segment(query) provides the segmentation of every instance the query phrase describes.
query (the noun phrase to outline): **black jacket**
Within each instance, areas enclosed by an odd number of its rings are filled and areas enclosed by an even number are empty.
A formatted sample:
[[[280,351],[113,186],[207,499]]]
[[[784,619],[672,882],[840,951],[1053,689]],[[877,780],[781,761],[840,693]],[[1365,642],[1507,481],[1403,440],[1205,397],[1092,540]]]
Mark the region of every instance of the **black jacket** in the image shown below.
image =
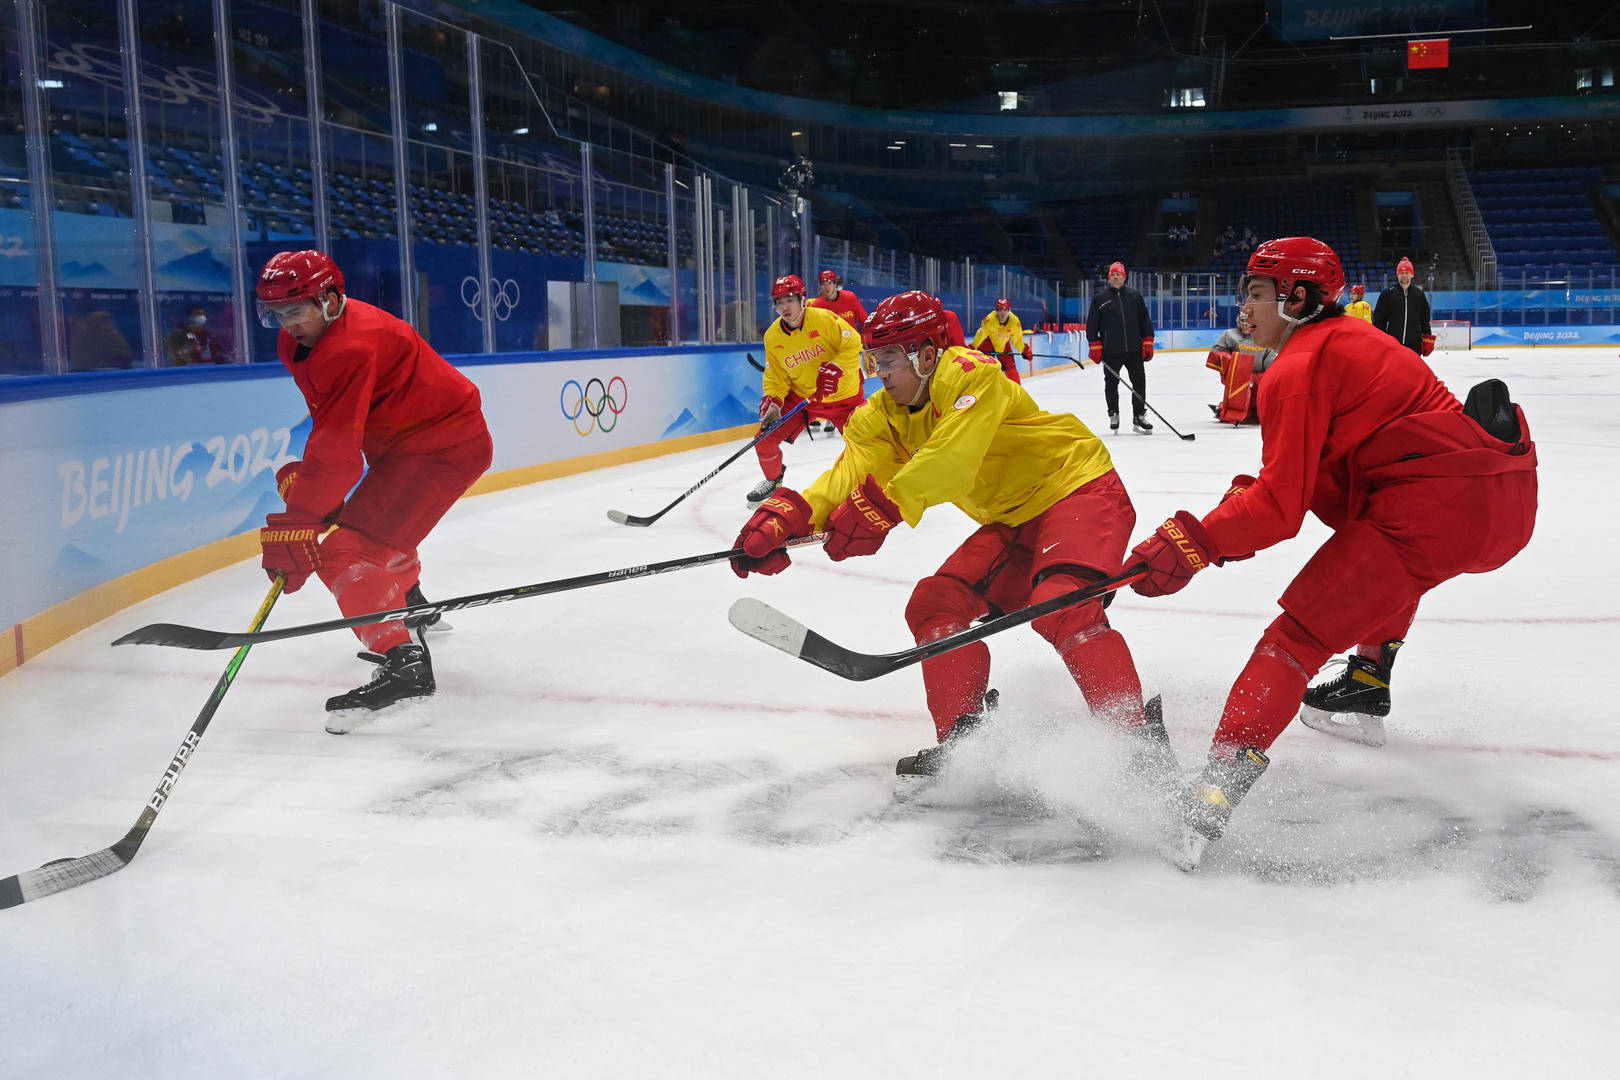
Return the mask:
[[[1104,358],[1108,360],[1121,360],[1141,356],[1141,340],[1153,337],[1154,331],[1146,304],[1140,293],[1126,284],[1117,289],[1106,285],[1094,298],[1087,317],[1086,334],[1088,341],[1102,341]]]
[[[1408,348],[1421,355],[1421,340],[1424,335],[1431,333],[1430,304],[1423,290],[1415,283],[1403,290],[1398,284],[1386,290],[1380,295],[1373,313],[1372,325],[1395,338]]]

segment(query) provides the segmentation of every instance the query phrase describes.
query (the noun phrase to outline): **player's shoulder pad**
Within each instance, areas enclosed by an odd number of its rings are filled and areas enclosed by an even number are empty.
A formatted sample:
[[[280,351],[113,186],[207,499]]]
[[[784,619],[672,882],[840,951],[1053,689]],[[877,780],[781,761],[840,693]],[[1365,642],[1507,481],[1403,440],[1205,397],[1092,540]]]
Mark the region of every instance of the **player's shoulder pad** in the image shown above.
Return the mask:
[[[991,386],[998,380],[1007,381],[998,361],[970,348],[958,346],[947,350],[936,367],[932,382],[933,396],[936,402],[946,398],[953,403],[964,393],[983,397],[984,388]]]
[[[858,338],[852,326],[835,311],[830,308],[807,309],[806,316],[807,320],[811,318],[811,312],[814,312],[817,325],[813,328],[825,333],[831,334],[836,332],[844,338]]]

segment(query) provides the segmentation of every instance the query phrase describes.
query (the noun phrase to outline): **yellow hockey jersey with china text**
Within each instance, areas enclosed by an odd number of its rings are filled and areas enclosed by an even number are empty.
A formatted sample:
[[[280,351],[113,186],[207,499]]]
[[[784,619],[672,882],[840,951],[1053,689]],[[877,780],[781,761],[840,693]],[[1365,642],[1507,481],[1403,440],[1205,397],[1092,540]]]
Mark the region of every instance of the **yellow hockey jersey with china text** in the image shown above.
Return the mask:
[[[1346,313],[1370,323],[1372,319],[1373,310],[1371,304],[1364,299],[1359,301],[1355,301],[1345,305]]]
[[[963,347],[952,347],[942,357],[930,382],[928,400],[916,409],[897,403],[884,389],[852,413],[844,432],[845,448],[833,466],[804,491],[817,529],[870,473],[914,527],[929,506],[952,502],[978,523],[1018,526],[1032,519],[1081,486],[1114,468],[1105,444],[1072,414],[1053,414],[1041,410],[1022,386],[1005,377],[997,361]]]
[[[860,362],[861,342],[859,335],[837,314],[829,310],[807,306],[800,328],[788,329],[778,317],[764,333],[764,344],[767,360],[762,380],[763,394],[787,401],[791,393],[806,399],[833,402],[861,395],[863,379]],[[819,400],[816,394],[820,368],[831,360],[843,370],[836,393]]]

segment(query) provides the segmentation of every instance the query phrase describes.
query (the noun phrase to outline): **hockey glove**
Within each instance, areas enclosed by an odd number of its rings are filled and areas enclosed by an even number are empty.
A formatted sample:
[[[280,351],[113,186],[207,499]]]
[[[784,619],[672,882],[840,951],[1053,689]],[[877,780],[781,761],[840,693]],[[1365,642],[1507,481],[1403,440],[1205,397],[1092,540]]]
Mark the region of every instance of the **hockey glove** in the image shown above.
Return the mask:
[[[1141,346],[1141,354],[1143,362],[1150,361],[1154,356],[1154,339],[1150,337],[1142,339]]]
[[[324,529],[321,523],[290,513],[271,513],[266,516],[267,525],[260,530],[262,566],[272,580],[278,575],[285,576],[284,593],[296,593],[321,564],[319,538]]]
[[[900,510],[886,495],[870,473],[842,504],[833,510],[828,520],[829,538],[826,545],[827,556],[834,562],[850,557],[873,554],[880,548],[888,532],[903,519]]]
[[[1032,362],[1034,357],[1032,346],[1026,342],[1022,350],[1023,359],[1027,362]]]
[[[1433,333],[1423,334],[1421,340],[1420,353],[1422,357],[1427,357],[1433,352],[1436,342],[1436,338]]]
[[[286,502],[288,493],[296,478],[301,461],[295,460],[286,463],[279,468],[276,474],[276,485],[279,496]]]
[[[816,390],[816,400],[823,401],[835,395],[843,378],[843,370],[836,364],[830,361],[822,364],[818,371]]]
[[[1103,359],[1103,345],[1100,340],[1090,341],[1089,348],[1089,358],[1095,364],[1101,364]]]
[[[784,403],[781,399],[771,395],[762,397],[759,407],[760,426],[762,430],[770,427],[780,419]]]
[[[1130,564],[1145,563],[1148,571],[1146,576],[1132,583],[1131,588],[1140,595],[1151,597],[1172,594],[1184,587],[1194,574],[1215,561],[1211,553],[1212,543],[1201,522],[1187,511],[1179,511],[1171,518],[1166,520],[1153,535],[1132,549]]]
[[[802,495],[792,489],[783,487],[778,489],[758,507],[740,532],[732,547],[742,549],[745,555],[730,559],[731,568],[739,578],[746,578],[750,572],[773,576],[790,566],[790,556],[783,546],[788,540],[811,533],[812,509]]]

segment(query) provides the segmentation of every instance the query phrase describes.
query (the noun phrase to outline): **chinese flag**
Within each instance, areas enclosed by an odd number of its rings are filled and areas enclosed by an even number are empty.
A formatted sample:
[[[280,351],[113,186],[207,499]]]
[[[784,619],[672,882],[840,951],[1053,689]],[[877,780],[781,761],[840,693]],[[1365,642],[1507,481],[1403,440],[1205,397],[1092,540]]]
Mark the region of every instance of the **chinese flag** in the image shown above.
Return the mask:
[[[1447,68],[1449,64],[1449,38],[1408,41],[1408,70],[1439,68]]]

